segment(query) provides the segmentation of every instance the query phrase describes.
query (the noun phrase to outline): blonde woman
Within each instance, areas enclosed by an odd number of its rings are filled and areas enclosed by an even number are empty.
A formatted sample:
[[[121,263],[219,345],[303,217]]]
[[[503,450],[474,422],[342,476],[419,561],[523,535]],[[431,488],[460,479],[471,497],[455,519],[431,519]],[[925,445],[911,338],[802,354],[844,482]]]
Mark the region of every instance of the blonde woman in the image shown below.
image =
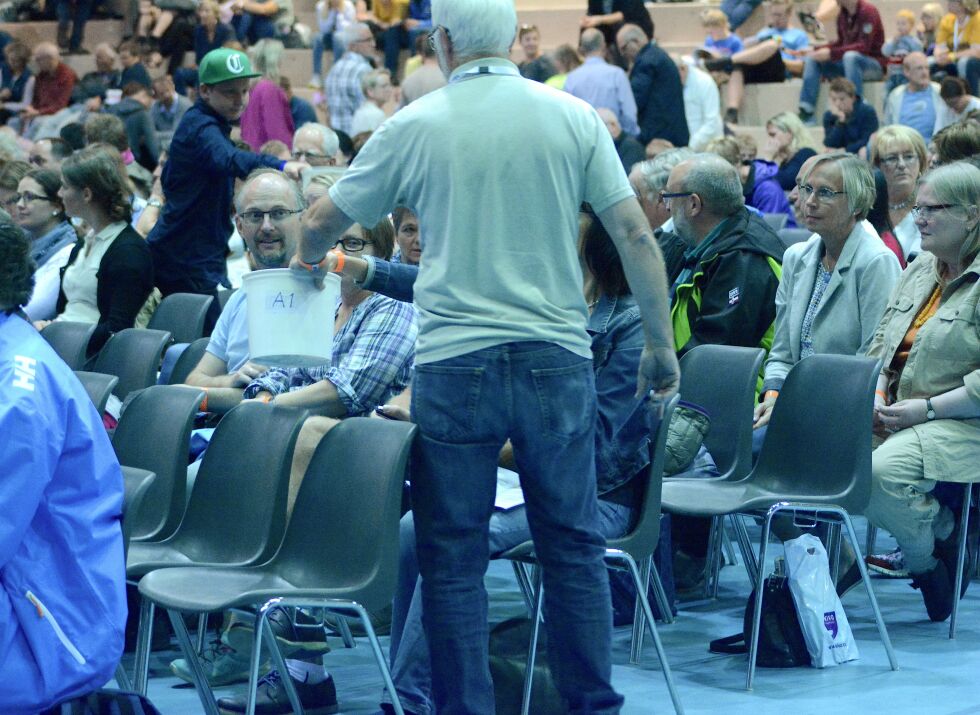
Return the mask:
[[[875,211],[869,219],[885,243],[895,249],[903,269],[921,250],[921,239],[912,210],[916,189],[920,176],[926,171],[928,164],[927,150],[921,134],[912,128],[902,125],[889,125],[878,131],[872,143],[871,162],[884,176],[887,202],[879,201],[881,211]]]
[[[922,252],[903,274],[892,294],[867,355],[884,360],[877,386],[873,418],[876,435],[884,440],[872,453],[872,493],[865,515],[873,525],[891,532],[902,550],[906,566],[921,593],[930,619],[938,622],[949,618],[955,595],[957,540],[954,515],[937,501],[932,492],[938,481],[965,483],[977,479],[974,467],[980,455],[980,323],[976,309],[980,284],[980,170],[964,161],[937,168],[925,176],[918,188],[913,213],[922,237]],[[971,579],[963,579],[963,592]]]
[[[288,146],[292,145],[294,126],[288,98],[279,83],[280,77],[280,61],[284,47],[282,41],[271,39],[262,39],[248,51],[255,71],[262,74],[251,90],[248,104],[241,118],[241,130],[242,138],[256,152],[269,140],[279,140]]]
[[[973,93],[977,94],[980,77],[980,52],[977,48],[980,44],[980,0],[947,0],[948,13],[941,20],[936,32],[936,39],[933,55],[936,69],[945,69],[947,73],[962,77],[967,80]]]
[[[817,153],[811,135],[795,112],[782,112],[770,118],[766,124],[768,138],[759,149],[758,158],[775,163],[779,168],[774,177],[784,191],[792,190],[795,186],[797,174],[805,161]]]

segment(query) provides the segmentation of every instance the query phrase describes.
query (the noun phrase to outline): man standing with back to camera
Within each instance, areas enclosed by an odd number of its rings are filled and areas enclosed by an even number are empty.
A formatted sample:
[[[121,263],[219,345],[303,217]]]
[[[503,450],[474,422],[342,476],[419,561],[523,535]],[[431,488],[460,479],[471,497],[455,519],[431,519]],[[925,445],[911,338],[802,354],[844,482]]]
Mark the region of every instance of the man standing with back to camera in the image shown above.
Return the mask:
[[[508,58],[517,25],[513,0],[432,0],[432,42],[449,86],[426,95],[393,116],[373,135],[343,178],[304,216],[304,235],[293,267],[317,271],[333,269],[337,258],[326,253],[350,222],[373,226],[396,205],[411,208],[426,228],[426,246],[414,294],[420,322],[411,414],[421,430],[413,456],[413,499],[422,582],[424,623],[432,657],[433,694],[437,712],[494,714],[493,690],[488,667],[487,599],[482,580],[488,564],[488,522],[494,503],[497,455],[506,439],[511,438],[544,579],[549,655],[556,683],[571,713],[618,713],[623,701],[611,686],[611,619],[603,540],[598,532],[594,454],[595,393],[581,271],[576,252],[579,204],[589,202],[615,241],[643,315],[646,344],[641,362],[638,391],[664,397],[676,390],[679,373],[672,343],[663,263],[651,231],[627,181],[608,132],[593,108],[565,94],[523,79]]]

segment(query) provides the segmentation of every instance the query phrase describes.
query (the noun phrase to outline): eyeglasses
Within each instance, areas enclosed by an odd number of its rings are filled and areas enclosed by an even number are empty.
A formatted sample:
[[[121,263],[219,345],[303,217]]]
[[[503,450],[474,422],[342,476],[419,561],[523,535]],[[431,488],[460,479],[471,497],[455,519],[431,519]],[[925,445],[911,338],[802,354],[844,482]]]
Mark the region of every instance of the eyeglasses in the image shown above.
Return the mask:
[[[35,194],[31,192],[23,192],[11,196],[9,200],[9,205],[15,205],[22,202],[26,204],[36,201],[50,201],[49,197]]]
[[[332,157],[328,155],[306,151],[297,151],[293,153],[293,158],[296,160],[328,160]]]
[[[903,154],[895,154],[880,158],[880,163],[891,168],[898,166],[900,162],[905,165],[912,165],[916,162],[918,157],[912,153],[907,153]]]
[[[361,252],[367,244],[373,244],[373,242],[363,239],[352,237],[345,237],[335,241],[334,248],[339,245],[340,245],[345,252],[354,253]]]
[[[29,163],[35,166],[42,168],[47,164],[46,158],[40,155],[31,155],[28,159]]]
[[[953,204],[933,204],[931,205],[916,205],[911,208],[911,213],[915,219],[930,220],[937,212],[957,207],[959,205]]]
[[[445,34],[447,41],[451,42],[451,33],[447,27],[440,25],[435,25],[427,36],[427,42],[430,49],[434,51],[437,49],[436,36],[437,32],[441,29]]]
[[[675,198],[680,198],[694,195],[695,192],[667,192],[661,191],[659,194],[660,201],[662,201],[666,208],[670,209],[670,201]]]
[[[275,208],[267,211],[257,210],[248,210],[238,214],[244,224],[254,227],[259,226],[263,224],[267,215],[273,223],[280,223],[286,220],[290,217],[296,214],[302,213],[303,209],[290,210],[283,208]]]
[[[832,190],[826,187],[822,187],[816,191],[810,184],[803,184],[798,186],[799,195],[804,201],[808,200],[811,195],[815,193],[819,202],[826,203],[833,201],[836,196],[846,194],[844,190],[838,191]]]

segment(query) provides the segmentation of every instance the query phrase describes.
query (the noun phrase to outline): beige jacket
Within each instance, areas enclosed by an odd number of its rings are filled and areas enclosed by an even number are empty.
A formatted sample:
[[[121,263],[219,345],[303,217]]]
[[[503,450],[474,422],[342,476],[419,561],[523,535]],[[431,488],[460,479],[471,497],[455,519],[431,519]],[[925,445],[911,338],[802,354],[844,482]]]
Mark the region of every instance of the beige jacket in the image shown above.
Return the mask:
[[[923,252],[909,265],[893,292],[868,352],[869,356],[881,358],[884,362],[883,373],[888,379],[888,394],[898,400],[932,397],[965,385],[970,397],[980,406],[980,255],[976,258],[963,275],[950,283],[943,293],[938,312],[918,330],[905,367],[900,374],[888,369],[893,357],[918,312],[930,295],[937,281],[937,261],[931,253]],[[926,477],[934,480],[964,482],[980,480],[980,418],[966,420],[940,419],[911,427],[921,440]]]

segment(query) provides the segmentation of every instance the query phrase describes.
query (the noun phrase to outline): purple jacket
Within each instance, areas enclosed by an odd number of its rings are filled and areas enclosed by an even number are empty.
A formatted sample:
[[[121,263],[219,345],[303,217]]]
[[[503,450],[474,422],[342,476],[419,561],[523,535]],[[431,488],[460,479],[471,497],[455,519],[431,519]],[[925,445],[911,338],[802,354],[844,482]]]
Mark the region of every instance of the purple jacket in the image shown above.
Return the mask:
[[[786,214],[787,218],[786,228],[796,227],[795,218],[786,195],[776,179],[779,168],[775,163],[763,160],[754,160],[744,191],[746,204],[753,207],[766,214]]]

